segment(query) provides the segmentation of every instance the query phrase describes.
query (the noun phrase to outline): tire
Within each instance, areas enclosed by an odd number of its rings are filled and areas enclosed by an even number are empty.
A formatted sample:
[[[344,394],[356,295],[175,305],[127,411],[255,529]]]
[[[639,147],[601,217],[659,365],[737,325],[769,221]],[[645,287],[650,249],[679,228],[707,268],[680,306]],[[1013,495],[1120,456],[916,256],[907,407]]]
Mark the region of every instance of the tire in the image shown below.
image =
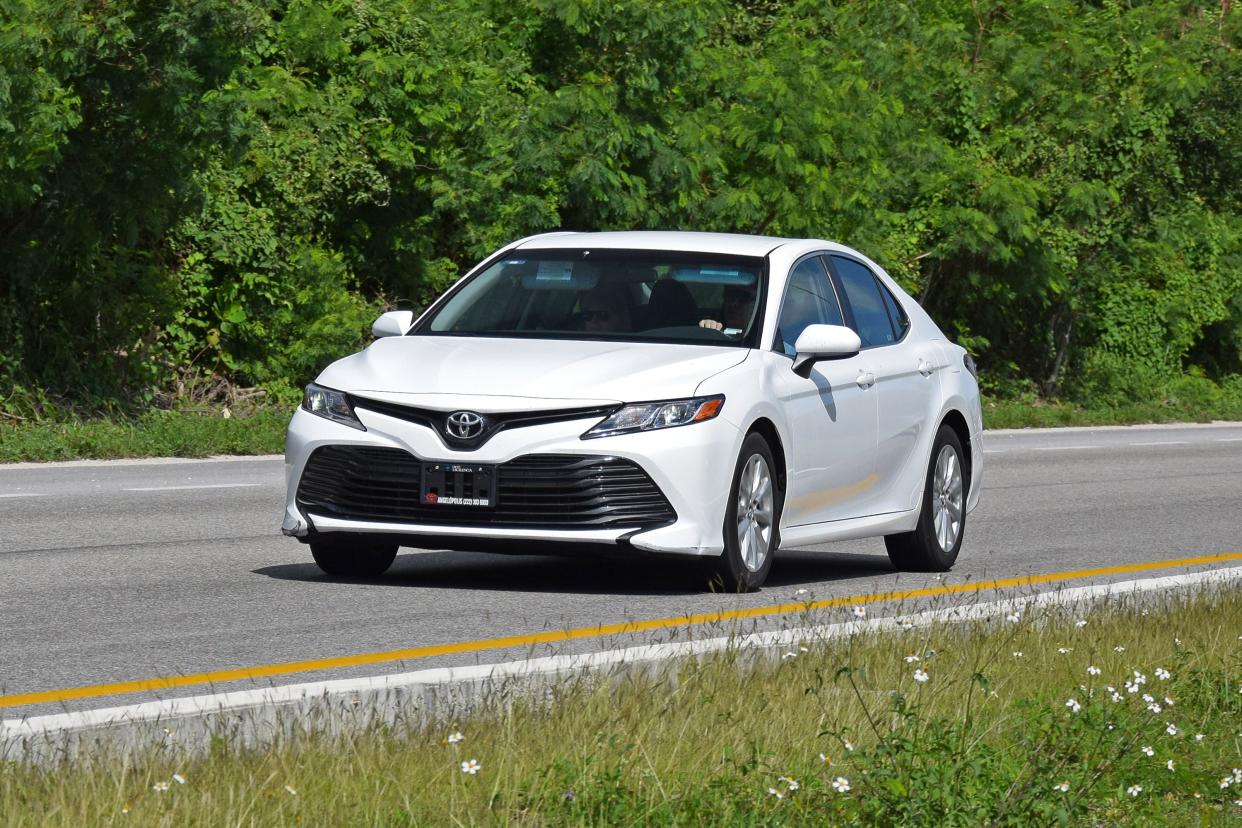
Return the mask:
[[[918,524],[912,532],[885,536],[885,543],[891,563],[899,570],[914,572],[942,572],[950,570],[957,559],[965,533],[966,515],[965,505],[969,480],[969,470],[963,463],[964,452],[957,434],[948,425],[941,425],[931,451]]]
[[[783,497],[771,448],[761,435],[752,432],[744,441],[735,467],[723,529],[724,551],[713,567],[712,586],[731,592],[746,592],[759,588],[768,577],[779,542],[779,526]],[[768,522],[764,526],[763,515]]]
[[[323,572],[330,575],[346,577],[378,577],[388,570],[396,556],[399,547],[395,544],[369,543],[364,541],[342,540],[317,540],[310,543],[311,553],[316,563]]]

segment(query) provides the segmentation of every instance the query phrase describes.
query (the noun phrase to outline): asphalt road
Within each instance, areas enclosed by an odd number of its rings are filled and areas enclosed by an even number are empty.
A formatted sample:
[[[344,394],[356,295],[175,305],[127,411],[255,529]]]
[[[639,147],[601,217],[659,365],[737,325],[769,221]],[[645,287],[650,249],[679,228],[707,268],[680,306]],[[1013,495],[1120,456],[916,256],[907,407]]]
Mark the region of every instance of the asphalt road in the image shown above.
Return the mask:
[[[404,553],[384,579],[360,583],[333,580],[319,573],[304,546],[279,534],[284,473],[280,458],[0,465],[0,696],[364,653],[788,602],[1242,551],[1242,424],[987,433],[983,502],[968,520],[965,545],[956,569],[944,578],[894,573],[878,539],[782,550],[765,589],[747,596],[703,594],[692,569],[647,561],[518,557],[448,552]],[[0,717],[81,709],[224,689],[482,662],[684,637],[684,631],[664,630],[638,635],[466,653],[147,693],[112,694],[19,707],[0,705]],[[807,619],[785,616],[753,621],[760,628],[803,623]],[[872,615],[908,610],[888,603],[871,608]],[[970,594],[934,602],[979,600]],[[825,620],[842,620],[847,613],[839,608]],[[1098,580],[1126,580],[1144,575],[1116,575]]]

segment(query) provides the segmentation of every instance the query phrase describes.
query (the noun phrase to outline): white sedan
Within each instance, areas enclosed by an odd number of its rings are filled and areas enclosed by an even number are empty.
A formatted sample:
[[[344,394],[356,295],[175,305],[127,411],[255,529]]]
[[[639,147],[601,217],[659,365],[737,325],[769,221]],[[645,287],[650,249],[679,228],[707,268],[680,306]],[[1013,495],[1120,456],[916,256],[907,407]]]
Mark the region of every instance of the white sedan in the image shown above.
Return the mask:
[[[685,232],[551,233],[514,242],[476,267],[416,319],[410,310],[384,313],[373,326],[377,342],[329,366],[309,387],[289,426],[286,449],[287,499],[283,531],[307,543],[322,570],[343,576],[377,576],[390,567],[400,546],[535,553],[696,556],[709,564],[715,582],[731,591],[757,588],[769,574],[777,548],[883,535],[892,563],[901,570],[947,571],[959,555],[967,514],[978,502],[982,465],[980,397],[973,362],[877,264],[854,250],[828,241]]]

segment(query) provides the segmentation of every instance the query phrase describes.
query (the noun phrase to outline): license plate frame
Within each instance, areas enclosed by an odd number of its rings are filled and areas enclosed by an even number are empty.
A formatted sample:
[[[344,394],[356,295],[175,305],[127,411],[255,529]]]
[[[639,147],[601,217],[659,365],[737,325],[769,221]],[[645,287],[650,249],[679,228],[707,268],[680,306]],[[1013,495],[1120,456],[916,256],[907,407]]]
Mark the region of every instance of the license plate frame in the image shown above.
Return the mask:
[[[419,504],[426,507],[449,507],[475,509],[490,509],[496,507],[497,497],[495,485],[497,468],[493,465],[446,462],[422,462],[421,467],[419,493]]]

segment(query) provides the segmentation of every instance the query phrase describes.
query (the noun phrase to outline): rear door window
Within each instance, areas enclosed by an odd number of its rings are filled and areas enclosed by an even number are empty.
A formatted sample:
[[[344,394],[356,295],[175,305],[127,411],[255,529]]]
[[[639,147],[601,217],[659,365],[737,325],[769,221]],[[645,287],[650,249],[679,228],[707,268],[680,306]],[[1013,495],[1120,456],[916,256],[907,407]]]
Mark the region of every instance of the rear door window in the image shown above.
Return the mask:
[[[831,260],[854,318],[854,328],[861,340],[864,348],[893,344],[900,336],[891,319],[882,288],[870,270],[855,260],[833,254]],[[896,302],[889,296],[889,301]]]

